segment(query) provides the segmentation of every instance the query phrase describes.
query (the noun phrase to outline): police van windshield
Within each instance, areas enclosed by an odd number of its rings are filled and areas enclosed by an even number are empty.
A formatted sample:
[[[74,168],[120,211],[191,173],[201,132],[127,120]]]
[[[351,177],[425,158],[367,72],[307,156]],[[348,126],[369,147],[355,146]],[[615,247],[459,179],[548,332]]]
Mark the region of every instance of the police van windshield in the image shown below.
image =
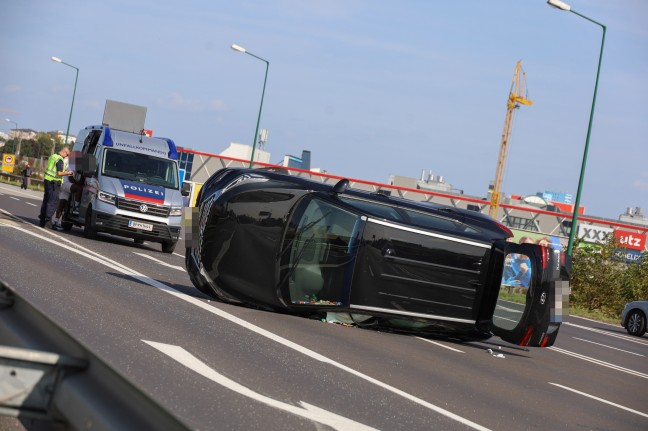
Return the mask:
[[[107,148],[105,152],[102,169],[103,175],[125,180],[159,186],[167,188],[178,189],[178,180],[176,164],[172,160],[156,157],[149,155],[118,150]]]

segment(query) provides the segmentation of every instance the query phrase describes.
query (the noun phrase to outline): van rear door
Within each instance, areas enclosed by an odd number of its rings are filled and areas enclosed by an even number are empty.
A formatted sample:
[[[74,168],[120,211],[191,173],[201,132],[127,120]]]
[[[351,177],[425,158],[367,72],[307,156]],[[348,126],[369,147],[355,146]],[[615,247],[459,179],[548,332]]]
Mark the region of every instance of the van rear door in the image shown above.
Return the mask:
[[[568,266],[564,264],[565,257],[562,250],[531,244],[518,244],[508,243],[505,249],[504,268],[491,327],[493,333],[508,342],[522,346],[539,347],[549,347],[555,342],[563,315],[567,310],[562,301],[567,297],[569,287]]]

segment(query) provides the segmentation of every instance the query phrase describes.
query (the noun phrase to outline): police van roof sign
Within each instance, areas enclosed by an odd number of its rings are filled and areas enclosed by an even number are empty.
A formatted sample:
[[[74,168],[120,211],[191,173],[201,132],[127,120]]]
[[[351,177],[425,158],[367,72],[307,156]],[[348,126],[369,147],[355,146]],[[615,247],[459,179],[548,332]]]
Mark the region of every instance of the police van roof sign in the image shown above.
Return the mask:
[[[134,105],[116,101],[106,100],[102,125],[107,126],[113,129],[140,134],[144,129],[147,108],[142,106]]]

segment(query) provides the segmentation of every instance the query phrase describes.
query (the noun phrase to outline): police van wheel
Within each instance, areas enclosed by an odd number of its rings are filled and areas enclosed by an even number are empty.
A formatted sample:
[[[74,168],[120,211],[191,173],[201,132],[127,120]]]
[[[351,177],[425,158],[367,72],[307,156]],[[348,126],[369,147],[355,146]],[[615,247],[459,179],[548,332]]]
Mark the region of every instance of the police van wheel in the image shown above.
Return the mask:
[[[90,239],[94,239],[97,237],[97,233],[95,229],[92,225],[92,212],[91,208],[88,208],[85,219],[84,228],[84,237]]]
[[[161,246],[162,250],[162,252],[172,254],[176,246],[177,242],[178,241],[168,241],[166,242],[162,242]]]

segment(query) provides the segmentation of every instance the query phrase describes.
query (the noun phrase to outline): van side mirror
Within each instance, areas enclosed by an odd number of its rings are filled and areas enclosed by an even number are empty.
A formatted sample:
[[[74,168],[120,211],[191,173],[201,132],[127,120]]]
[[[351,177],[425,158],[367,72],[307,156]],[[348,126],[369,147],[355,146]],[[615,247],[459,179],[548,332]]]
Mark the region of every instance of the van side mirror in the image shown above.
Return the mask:
[[[191,192],[191,184],[187,182],[183,182],[181,190],[181,195],[184,196],[189,196]]]

